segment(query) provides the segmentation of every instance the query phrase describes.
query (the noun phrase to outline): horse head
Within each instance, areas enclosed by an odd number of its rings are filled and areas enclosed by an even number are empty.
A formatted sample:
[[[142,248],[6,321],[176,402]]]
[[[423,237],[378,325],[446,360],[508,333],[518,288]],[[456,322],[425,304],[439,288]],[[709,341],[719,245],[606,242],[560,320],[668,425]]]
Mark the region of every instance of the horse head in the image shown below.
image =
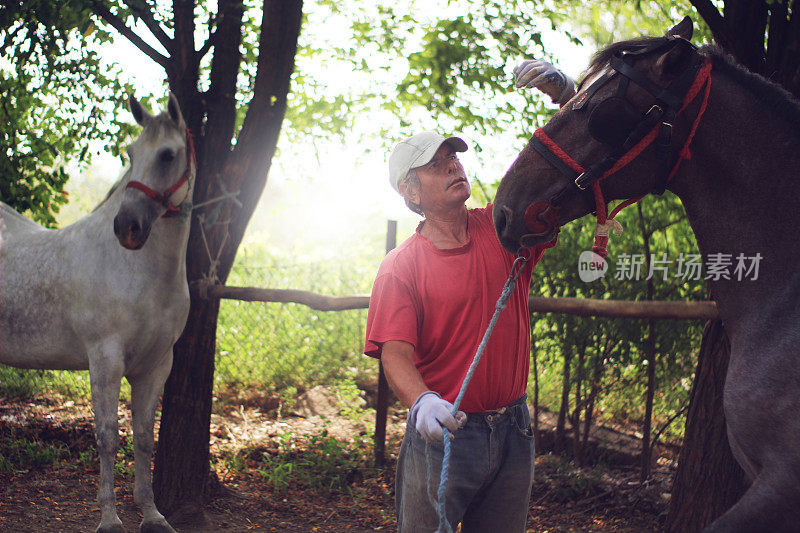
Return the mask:
[[[134,250],[141,248],[146,243],[154,223],[162,216],[171,216],[181,213],[180,204],[191,199],[195,166],[191,139],[175,96],[170,92],[167,110],[157,115],[150,114],[134,96],[129,97],[130,109],[136,121],[143,129],[140,135],[127,150],[130,161],[129,179],[125,185],[120,207],[114,219],[114,232],[123,247]]]
[[[688,99],[694,100],[693,91],[699,91],[699,72],[703,72],[703,58],[688,41],[692,34],[692,21],[687,17],[661,37],[647,37],[614,43],[596,54],[575,96],[559,110],[550,122],[536,132],[502,179],[496,195],[494,213],[495,228],[503,246],[511,252],[551,240],[560,226],[594,211],[605,221],[607,200],[638,198],[650,192],[663,192],[681,144],[689,137],[694,113],[682,113]]]

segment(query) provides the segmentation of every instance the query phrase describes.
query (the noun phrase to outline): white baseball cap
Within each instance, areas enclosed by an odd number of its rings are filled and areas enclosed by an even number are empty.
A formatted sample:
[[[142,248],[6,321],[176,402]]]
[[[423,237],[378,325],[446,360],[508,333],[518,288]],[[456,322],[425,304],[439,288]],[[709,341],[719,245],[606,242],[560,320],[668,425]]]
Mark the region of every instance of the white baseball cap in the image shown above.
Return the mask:
[[[406,176],[410,170],[424,165],[430,162],[441,145],[446,142],[457,152],[465,152],[468,148],[466,142],[457,136],[445,137],[435,132],[425,131],[401,141],[397,144],[389,158],[390,185],[399,192],[399,184]]]

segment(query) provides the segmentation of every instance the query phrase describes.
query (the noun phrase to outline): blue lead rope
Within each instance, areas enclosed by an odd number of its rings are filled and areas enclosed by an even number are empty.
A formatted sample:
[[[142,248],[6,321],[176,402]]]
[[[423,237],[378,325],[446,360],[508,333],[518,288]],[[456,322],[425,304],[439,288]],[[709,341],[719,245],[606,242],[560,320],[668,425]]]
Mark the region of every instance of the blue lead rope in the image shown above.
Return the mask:
[[[529,258],[520,253],[513,263],[509,277],[496,304],[494,313],[475,355],[462,383],[459,393],[454,402],[451,414],[455,416],[471,379],[484,351],[501,312],[505,309],[507,302],[514,290],[518,278]],[[446,517],[446,488],[448,479],[451,450],[451,438],[450,431],[443,426],[444,455],[443,456],[439,487],[437,496],[438,502],[437,506],[439,518],[438,533],[452,533],[452,529]],[[430,498],[430,479],[431,475],[430,462],[428,460],[428,489]]]

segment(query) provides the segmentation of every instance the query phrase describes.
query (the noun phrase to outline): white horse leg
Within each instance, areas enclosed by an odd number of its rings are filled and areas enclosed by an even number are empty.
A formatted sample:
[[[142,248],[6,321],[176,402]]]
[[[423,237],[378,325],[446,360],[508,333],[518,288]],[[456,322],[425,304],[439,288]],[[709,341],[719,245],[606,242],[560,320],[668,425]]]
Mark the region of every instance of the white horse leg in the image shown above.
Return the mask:
[[[90,357],[90,381],[95,422],[95,429],[98,453],[100,462],[100,477],[98,489],[98,502],[101,512],[101,522],[97,529],[97,533],[116,533],[125,531],[116,512],[116,502],[114,490],[114,470],[116,453],[119,447],[118,416],[119,395],[123,369],[122,354],[118,347],[111,349],[99,345]]]
[[[151,463],[154,445],[154,419],[157,403],[172,366],[172,349],[162,361],[144,375],[127,377],[131,385],[132,399],[132,418],[134,437],[135,478],[134,499],[143,516],[140,532],[145,533],[176,533],[155,506],[152,486]]]

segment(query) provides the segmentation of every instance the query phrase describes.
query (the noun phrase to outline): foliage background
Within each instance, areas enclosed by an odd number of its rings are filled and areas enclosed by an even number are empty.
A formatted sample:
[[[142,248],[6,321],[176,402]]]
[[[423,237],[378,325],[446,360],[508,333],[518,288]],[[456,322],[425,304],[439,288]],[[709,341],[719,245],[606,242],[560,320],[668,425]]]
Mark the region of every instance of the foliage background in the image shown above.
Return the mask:
[[[492,199],[497,180],[531,131],[550,117],[555,109],[536,92],[510,91],[510,70],[524,57],[559,58],[558,42],[589,49],[639,34],[658,34],[693,9],[687,2],[473,0],[469,2],[339,2],[321,0],[306,3],[306,17],[278,160],[278,190],[313,187],[327,156],[338,147],[382,155],[399,138],[424,128],[464,132],[474,145],[473,206]],[[89,21],[83,3],[34,1],[4,6],[0,12],[0,67],[1,103],[0,198],[50,227],[71,222],[106,191],[92,179],[74,181],[75,199],[61,218],[56,215],[67,199],[63,190],[71,173],[78,176],[101,151],[117,155],[134,132],[121,103],[134,86],[135,76],[103,54],[115,36]],[[224,302],[221,313],[217,349],[216,387],[256,387],[288,395],[323,382],[374,380],[375,362],[360,355],[364,312],[320,313],[293,305]],[[573,393],[565,406],[569,412],[590,393],[593,372],[600,367],[600,395],[594,408],[605,418],[639,422],[643,415],[646,324],[634,321],[567,318],[533,315],[542,405],[558,411],[565,382]],[[263,220],[277,217],[282,208],[274,203],[257,216],[231,275],[230,284],[306,289],[328,294],[367,293],[383,251],[384,219],[375,214],[357,219],[361,226],[346,231],[322,260],[313,236],[281,240],[285,228]],[[546,254],[532,289],[534,295],[647,299],[647,283],[606,279],[590,286],[577,279],[577,253],[589,246],[590,222],[583,219],[561,230],[560,246]],[[652,253],[695,253],[696,245],[675,196],[644,200],[640,214],[632,209],[620,217],[628,232],[612,243],[612,254],[643,252],[645,235],[652,231]],[[700,324],[658,323],[656,419],[664,421],[686,403]],[[40,379],[67,383],[66,392],[86,393],[85,379],[52,372],[27,373],[3,367],[0,377],[4,395],[28,394]],[[704,299],[703,284],[671,280],[654,284],[655,299]],[[583,342],[586,348],[579,367],[574,362],[566,383],[564,361]],[[239,80],[242,101],[246,100],[254,72],[246,70]],[[709,32],[695,14],[697,42],[709,41]],[[164,100],[163,90],[137,95],[152,105]],[[412,231],[417,221],[407,216],[401,220],[401,239]],[[362,205],[334,209],[331,219],[358,211]],[[296,159],[308,159],[308,148],[319,164],[312,170]],[[254,43],[244,40],[245,58],[255,58]],[[246,15],[247,24],[257,25],[254,16]],[[246,14],[257,2],[245,1]]]

